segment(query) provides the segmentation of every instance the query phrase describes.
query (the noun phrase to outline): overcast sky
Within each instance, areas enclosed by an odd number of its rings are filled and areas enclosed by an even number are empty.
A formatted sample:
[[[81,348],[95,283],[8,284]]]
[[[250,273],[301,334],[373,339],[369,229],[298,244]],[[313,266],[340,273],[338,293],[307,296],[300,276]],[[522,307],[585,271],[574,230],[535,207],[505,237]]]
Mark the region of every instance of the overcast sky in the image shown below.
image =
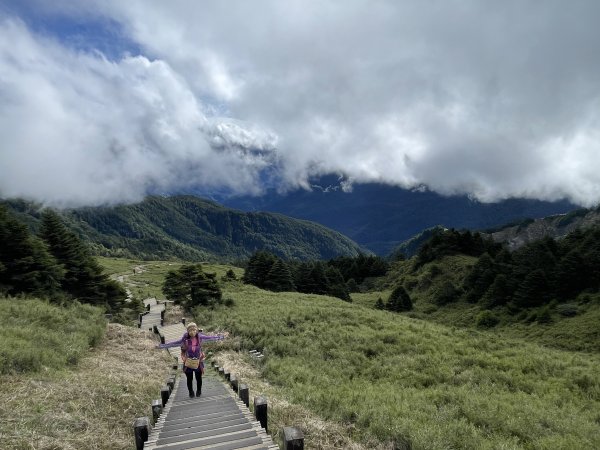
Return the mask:
[[[284,189],[306,186],[309,176],[338,172],[354,183],[378,181],[408,188],[424,186],[443,194],[468,194],[484,202],[517,197],[551,200],[565,198],[586,206],[599,204],[600,193],[600,2],[596,1],[340,0],[231,1],[93,0],[0,0],[0,197],[19,196],[57,205],[73,206],[138,201],[148,192],[180,192],[196,188],[208,192],[260,193],[266,183]]]

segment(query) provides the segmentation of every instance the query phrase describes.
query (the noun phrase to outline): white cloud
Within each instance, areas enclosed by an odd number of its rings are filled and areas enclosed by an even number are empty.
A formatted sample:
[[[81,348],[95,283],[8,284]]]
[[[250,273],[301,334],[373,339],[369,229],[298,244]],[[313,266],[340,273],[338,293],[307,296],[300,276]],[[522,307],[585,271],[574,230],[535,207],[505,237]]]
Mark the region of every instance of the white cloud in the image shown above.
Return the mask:
[[[183,78],[174,72],[166,62],[142,57],[126,57],[114,63],[100,56],[72,52],[53,42],[31,34],[22,23],[8,20],[0,23],[0,133],[3,137],[0,159],[0,193],[5,197],[21,196],[55,204],[72,205],[109,203],[140,200],[149,188],[166,190],[182,189],[188,186],[225,187],[236,190],[257,190],[259,172],[272,163],[275,140],[273,135],[256,127],[208,117]]]
[[[109,62],[97,56],[77,54],[28,32],[23,25],[6,21],[2,27],[0,69],[13,75],[1,78],[0,96],[13,99],[0,107],[2,133],[12,145],[0,158],[14,161],[6,173],[20,173],[23,180],[47,180],[40,189],[2,174],[1,193],[44,195],[80,202],[138,199],[150,185],[173,190],[200,183],[246,192],[259,190],[261,171],[275,165],[285,186],[309,186],[307,176],[332,172],[343,173],[354,182],[377,181],[409,187],[427,186],[441,193],[466,193],[487,202],[514,196],[547,199],[567,198],[589,206],[600,200],[600,78],[600,30],[596,25],[600,4],[594,1],[496,2],[464,1],[429,2],[272,0],[207,2],[142,0],[73,2],[64,0],[42,7],[46,13],[91,19],[102,17],[118,22],[127,36],[139,45],[145,56]],[[73,174],[56,179],[44,174],[52,163]],[[26,132],[19,128],[19,115],[28,117]]]

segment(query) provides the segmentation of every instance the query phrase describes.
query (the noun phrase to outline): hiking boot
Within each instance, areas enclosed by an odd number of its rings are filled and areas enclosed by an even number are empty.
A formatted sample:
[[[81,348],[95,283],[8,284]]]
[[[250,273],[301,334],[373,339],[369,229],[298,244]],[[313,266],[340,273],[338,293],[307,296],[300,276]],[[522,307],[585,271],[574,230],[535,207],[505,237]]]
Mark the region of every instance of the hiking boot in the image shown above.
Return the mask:
[[[196,397],[200,397],[201,395],[201,389],[196,392]]]
[[[190,398],[194,398],[195,396],[193,391],[191,389],[189,392],[189,396]]]

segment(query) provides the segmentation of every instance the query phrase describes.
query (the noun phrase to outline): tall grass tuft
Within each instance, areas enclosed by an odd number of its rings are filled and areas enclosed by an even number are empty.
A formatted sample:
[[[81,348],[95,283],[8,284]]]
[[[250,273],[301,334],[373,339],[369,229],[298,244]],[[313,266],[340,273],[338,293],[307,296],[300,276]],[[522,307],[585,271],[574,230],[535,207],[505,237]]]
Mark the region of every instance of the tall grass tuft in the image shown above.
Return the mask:
[[[90,348],[98,344],[103,337],[106,325],[102,310],[92,306],[75,303],[66,307],[60,307],[39,299],[18,297],[14,298],[0,298],[0,374],[40,371],[44,368],[60,369],[70,365],[75,365]]]

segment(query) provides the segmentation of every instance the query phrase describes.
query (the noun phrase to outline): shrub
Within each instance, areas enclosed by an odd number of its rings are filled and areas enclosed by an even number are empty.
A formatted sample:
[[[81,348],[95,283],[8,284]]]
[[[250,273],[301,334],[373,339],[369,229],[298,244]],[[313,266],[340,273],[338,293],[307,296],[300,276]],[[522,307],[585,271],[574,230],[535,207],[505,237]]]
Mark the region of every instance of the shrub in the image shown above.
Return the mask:
[[[478,314],[476,321],[477,326],[481,328],[492,328],[496,326],[500,321],[500,320],[495,314],[490,311],[483,311]]]
[[[563,305],[558,305],[556,308],[557,312],[562,316],[567,317],[573,317],[577,315],[578,313],[578,306],[575,304],[561,304]]]
[[[449,281],[446,281],[434,291],[434,300],[436,304],[440,305],[444,305],[452,302],[458,299],[461,293],[459,289],[455,287],[453,283]]]
[[[412,301],[409,295],[406,291],[403,286],[398,286],[391,292],[390,296],[386,305],[386,309],[390,310],[395,312],[408,311],[412,310],[413,306]]]
[[[537,317],[537,322],[544,324],[553,322],[551,314],[550,309],[547,305],[546,307],[544,307],[538,312]]]

